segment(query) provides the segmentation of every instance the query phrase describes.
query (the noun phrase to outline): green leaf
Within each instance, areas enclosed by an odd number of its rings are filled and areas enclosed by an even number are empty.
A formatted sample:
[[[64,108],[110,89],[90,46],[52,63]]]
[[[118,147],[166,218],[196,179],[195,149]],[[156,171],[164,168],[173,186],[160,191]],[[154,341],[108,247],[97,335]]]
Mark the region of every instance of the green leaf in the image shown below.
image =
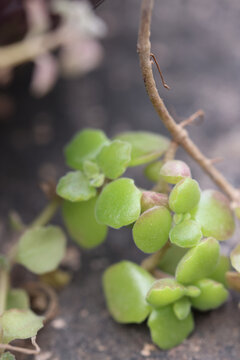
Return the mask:
[[[224,255],[220,255],[219,261],[214,271],[214,272],[209,275],[209,278],[223,284],[226,288],[227,286],[226,273],[231,270],[231,265],[230,261],[228,257]]]
[[[169,145],[169,141],[166,137],[149,132],[139,131],[135,131],[137,132],[131,131],[133,132],[126,132],[119,135],[115,138],[130,143],[132,147],[131,157],[131,161],[129,166],[136,166],[150,162],[155,160],[159,158],[167,149]]]
[[[106,225],[100,224],[96,221],[95,214],[95,208],[97,197],[96,197],[84,202],[71,203],[73,202],[64,201],[62,209],[63,213],[63,218],[68,231],[72,238],[82,247],[91,249],[101,244],[105,240],[107,233],[108,229]]]
[[[156,280],[148,292],[146,298],[147,302],[153,306],[157,308],[159,308],[170,304],[176,301],[185,295],[185,288],[174,279],[168,278],[164,278],[162,279]]]
[[[187,297],[182,297],[182,298],[175,302],[173,306],[173,310],[176,316],[179,320],[183,320],[186,319],[189,314],[191,310],[191,303]]]
[[[213,238],[208,238],[203,240],[195,247],[189,250],[184,256],[179,263],[176,270],[176,278],[180,283],[187,284],[191,284],[202,278],[208,277],[212,273],[216,267],[219,260],[220,252],[220,247],[218,242]]]
[[[9,352],[7,352],[3,353],[0,357],[0,360],[16,360],[15,356]]]
[[[196,298],[194,297],[198,297],[200,295],[201,291],[198,287],[191,285],[189,286],[187,286],[186,289],[186,296]]]
[[[160,176],[160,172],[162,165],[163,167],[163,162],[161,161],[157,161],[152,163],[151,163],[146,166],[144,170],[144,175],[151,181],[155,183],[157,183],[159,180]]]
[[[0,325],[2,329],[3,333],[3,343],[8,343],[16,339],[25,339],[30,338],[36,335],[39,330],[43,327],[43,317],[35,315],[31,310],[26,310],[12,309],[4,312],[0,319]]]
[[[134,184],[134,180],[127,178],[122,178],[114,181],[105,186],[98,198],[96,205],[96,218],[99,223],[104,224],[117,229],[123,226],[128,225],[136,221],[140,214],[141,210],[141,192]]]
[[[176,213],[187,213],[198,204],[201,194],[198,182],[190,178],[185,178],[176,184],[172,190],[169,197],[169,205],[172,211]]]
[[[165,245],[168,240],[169,232],[171,228],[172,218],[170,213],[168,209],[162,206],[156,206],[151,208],[143,213],[141,215],[135,223],[132,232],[134,241],[137,247],[142,251],[146,253],[151,253],[155,252],[160,249]]]
[[[62,259],[64,255],[66,246],[66,240],[65,236],[63,232],[59,227],[55,226],[49,226],[45,227],[39,227],[30,229],[25,232],[21,237],[19,241],[17,253],[17,262],[23,265],[29,270],[37,274],[41,274],[55,270],[58,266]]]
[[[187,177],[191,177],[191,173],[190,169],[186,163],[182,161],[178,160],[170,160],[172,161],[167,161],[162,167],[160,171],[160,176],[167,182],[171,184],[176,184],[183,179]]]
[[[181,248],[173,244],[171,246],[164,255],[162,259],[160,260],[159,264],[159,268],[163,271],[171,275],[175,275],[176,268],[178,264],[181,259],[186,253],[189,250],[185,248]]]
[[[170,237],[170,241],[180,247],[184,247],[189,248],[197,245],[200,241],[202,237],[201,227],[200,226],[196,221],[190,220],[184,220],[172,228],[169,235]]]
[[[172,348],[178,345],[186,338],[190,335],[194,328],[194,323],[193,318],[191,313],[183,320],[179,320],[174,313],[172,305],[170,305],[165,307],[158,309],[153,310],[150,315],[148,321],[148,325],[150,329],[152,340],[154,343],[162,349],[165,350]]]
[[[155,191],[144,191],[142,192],[141,203],[141,211],[144,212],[149,209],[155,206],[163,206],[168,207],[168,197],[166,194],[154,192]]]
[[[67,164],[72,168],[78,170],[82,170],[84,161],[89,160],[94,160],[104,145],[108,143],[109,141],[105,135],[101,130],[89,129],[85,129],[76,134],[69,144],[65,147],[64,152]]]
[[[236,271],[240,272],[240,245],[237,245],[237,246],[231,253],[230,257],[232,265]]]
[[[139,266],[129,261],[122,261],[114,265],[113,265],[106,270],[103,277],[103,286],[108,308],[111,314],[116,321],[122,323],[140,323],[144,321],[149,314],[151,307],[146,303],[145,297],[154,280],[154,278],[145,270]]]
[[[98,155],[97,160],[98,164],[103,172],[107,178],[111,179],[115,179],[122,175],[125,171],[131,159],[131,145],[127,142],[119,140],[115,140],[109,144],[104,146],[101,151]]]
[[[232,211],[230,207],[230,203],[226,197],[221,193],[217,191],[213,190],[207,190],[202,192],[201,198],[199,203],[196,208],[193,209],[191,213],[193,218],[201,224],[202,230],[204,236],[212,236],[219,240],[225,240],[229,238],[233,235],[235,228],[234,216]]]
[[[195,284],[201,291],[200,295],[197,297],[191,299],[191,302],[194,308],[199,309],[197,310],[205,311],[217,308],[223,304],[227,299],[228,295],[228,291],[226,290],[222,284],[210,279],[202,279],[195,283]]]
[[[100,174],[100,169],[96,162],[91,161],[89,160],[85,160],[83,164],[83,169],[84,175],[88,178],[86,179],[91,179],[95,177]]]
[[[91,186],[92,186],[97,188],[102,186],[104,182],[105,178],[103,174],[98,174],[89,181]]]
[[[10,289],[7,296],[7,307],[6,305],[7,310],[14,308],[15,309],[27,309],[30,307],[30,303],[29,298],[27,292],[22,289]]]
[[[60,179],[57,185],[56,191],[59,196],[67,200],[74,201],[72,202],[79,201],[84,201],[88,200],[93,197],[96,196],[96,189],[92,186],[90,185],[89,181],[84,174],[80,171],[76,171],[74,172],[69,172],[64,176]]]

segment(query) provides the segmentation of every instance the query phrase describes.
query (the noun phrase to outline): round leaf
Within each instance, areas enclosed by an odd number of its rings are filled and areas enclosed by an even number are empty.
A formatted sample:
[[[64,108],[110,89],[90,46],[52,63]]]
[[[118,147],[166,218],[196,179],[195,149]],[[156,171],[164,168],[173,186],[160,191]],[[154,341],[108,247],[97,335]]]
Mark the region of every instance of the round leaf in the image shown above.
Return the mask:
[[[194,308],[199,309],[197,310],[205,311],[217,308],[223,304],[226,300],[228,296],[228,292],[221,283],[208,279],[202,279],[195,283],[195,284],[200,290],[201,292],[199,296],[191,299],[191,302]]]
[[[56,190],[57,194],[61,197],[67,200],[74,201],[84,201],[88,200],[96,195],[96,189],[92,186],[90,185],[89,181],[81,171],[77,171],[73,172],[69,172],[59,180]]]
[[[149,317],[148,321],[148,325],[151,333],[152,341],[162,349],[165,350],[169,349],[178,345],[186,338],[190,335],[194,328],[194,323],[193,318],[191,313],[183,320],[179,320],[176,316],[171,305],[158,309],[152,311]]]
[[[134,184],[134,180],[126,178],[122,178],[114,181],[105,186],[98,198],[96,205],[96,218],[99,223],[104,224],[117,229],[123,226],[128,225],[136,221],[140,214],[141,210],[141,206],[140,202],[141,198],[141,192]]]
[[[156,161],[156,162],[148,164],[144,170],[144,173],[147,178],[151,181],[155,183],[157,183],[159,180],[160,176],[160,172],[162,165],[163,167],[163,162],[161,161]]]
[[[77,202],[73,203],[68,201],[64,201],[62,209],[63,213],[63,218],[68,231],[72,238],[81,246],[85,248],[93,248],[101,244],[105,240],[107,233],[107,226],[100,224],[96,221],[95,214],[95,208],[97,197],[96,197],[84,202]]]
[[[162,206],[156,206],[142,213],[135,223],[132,230],[133,236],[134,241],[137,247],[142,251],[146,253],[151,253],[155,252],[163,247],[168,240],[169,232],[171,227],[172,219],[171,215],[168,209]]]
[[[194,180],[190,178],[185,178],[176,184],[175,186],[172,190],[169,197],[169,205],[172,211],[176,213],[186,213],[188,212],[197,205],[200,199],[200,194],[201,196],[200,189],[198,183]]]
[[[174,279],[169,278],[166,278],[162,279],[156,280],[148,292],[146,298],[147,302],[153,306],[157,308],[165,306],[170,304],[176,301],[185,295],[185,288]]]
[[[187,177],[191,177],[191,173],[190,169],[186,163],[182,161],[178,160],[170,160],[172,161],[167,161],[162,167],[160,171],[160,174],[163,179],[167,182],[171,184],[176,184],[181,180]]]
[[[187,297],[184,297],[175,302],[173,306],[173,310],[176,316],[179,320],[184,320],[189,314],[191,310],[191,303],[188,299]]]
[[[35,315],[31,310],[26,310],[12,309],[4,312],[0,319],[0,326],[3,332],[3,342],[8,343],[16,339],[25,339],[30,338],[36,335],[39,330],[43,327],[43,317]]]
[[[233,235],[235,228],[234,218],[233,213],[230,207],[230,203],[226,197],[221,193],[217,191],[213,190],[207,190],[202,192],[201,198],[199,203],[196,208],[192,210],[192,216],[196,221],[200,223],[202,230],[204,236],[212,236],[219,240],[225,240],[229,238]]]
[[[82,170],[83,166],[83,162],[86,160],[94,160],[104,145],[108,143],[109,141],[105,135],[101,130],[90,129],[86,129],[76,134],[69,144],[65,147],[64,152],[67,164],[72,168],[78,170]]]
[[[103,278],[103,286],[108,308],[111,314],[116,321],[122,323],[140,323],[144,321],[149,314],[151,308],[147,303],[145,299],[146,295],[154,280],[154,278],[145,270],[139,266],[129,261],[122,261],[108,268],[105,272]]]
[[[45,227],[32,228],[26,231],[21,237],[19,241],[17,253],[17,260],[20,264],[24,265],[27,269],[37,274],[41,274],[55,270],[58,266],[62,259],[64,255],[66,246],[66,241],[65,236],[63,232],[59,227],[55,226],[49,226]]]
[[[30,307],[30,303],[28,295],[23,289],[10,289],[7,296],[7,304],[6,309],[8,310],[13,308],[16,309],[27,309]]]
[[[213,272],[216,267],[219,260],[220,251],[220,247],[218,242],[213,238],[208,238],[203,240],[195,247],[189,250],[184,256],[179,263],[176,270],[176,278],[178,282],[185,284],[191,284],[198,280],[209,276]]]
[[[189,248],[197,245],[201,239],[202,238],[202,234],[201,229],[199,225],[196,221],[190,220],[184,220],[172,228],[169,235],[170,237],[170,241],[180,247],[184,247]]]
[[[141,131],[136,132],[126,132],[118,135],[116,138],[120,140],[125,141],[131,144],[132,148],[131,157],[131,161],[129,166],[136,166],[150,162],[155,160],[159,158],[167,149],[169,145],[169,141],[166,137],[152,133]]]
[[[240,272],[240,245],[237,245],[237,246],[231,253],[230,257],[232,265],[236,271]]]
[[[111,179],[115,179],[122,175],[125,171],[131,159],[131,145],[125,141],[116,140],[109,144],[110,145],[105,145],[102,149],[97,158],[98,163],[101,169],[107,178]]]

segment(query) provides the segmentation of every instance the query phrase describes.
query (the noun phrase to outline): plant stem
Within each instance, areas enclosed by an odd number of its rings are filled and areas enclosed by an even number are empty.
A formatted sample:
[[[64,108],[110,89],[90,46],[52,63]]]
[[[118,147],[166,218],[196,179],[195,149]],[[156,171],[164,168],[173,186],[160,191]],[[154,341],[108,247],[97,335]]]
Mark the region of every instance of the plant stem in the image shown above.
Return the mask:
[[[172,136],[173,140],[184,148],[188,153],[203,169],[212,179],[228,196],[235,204],[236,206],[240,204],[240,192],[232,186],[222,174],[215,168],[210,159],[204,156],[197,146],[193,142],[190,138],[187,131],[181,125],[177,123],[169,113],[163,101],[158,92],[155,81],[153,76],[151,60],[150,59],[151,50],[150,35],[150,31],[152,11],[154,0],[142,0],[142,4],[139,29],[138,42],[138,50],[140,62],[140,66],[147,93],[156,111],[160,117],[163,123]]]
[[[160,261],[167,251],[171,245],[172,244],[168,241],[160,250],[144,259],[141,264],[142,267],[149,272],[153,272],[159,264]]]
[[[60,204],[60,198],[56,197],[46,206],[46,207],[36,218],[30,225],[29,227],[33,227],[42,226],[48,223],[55,214]]]

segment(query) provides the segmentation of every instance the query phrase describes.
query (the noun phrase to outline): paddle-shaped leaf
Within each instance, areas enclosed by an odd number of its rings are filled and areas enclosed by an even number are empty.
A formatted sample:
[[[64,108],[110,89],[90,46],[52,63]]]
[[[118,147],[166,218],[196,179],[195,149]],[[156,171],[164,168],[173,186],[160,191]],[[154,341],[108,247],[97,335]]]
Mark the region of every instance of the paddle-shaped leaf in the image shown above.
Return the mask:
[[[146,295],[154,280],[154,278],[145,270],[139,266],[129,261],[123,261],[109,267],[105,272],[103,278],[103,286],[108,308],[111,314],[116,321],[122,323],[142,323],[150,313],[151,308],[147,303],[145,299]]]
[[[140,131],[135,131],[137,132],[131,131],[133,132],[126,132],[118,135],[116,138],[117,139],[130,143],[132,147],[131,158],[131,162],[130,160],[129,166],[136,166],[150,162],[155,160],[159,158],[167,149],[169,145],[169,141],[166,137],[152,133],[148,132]]]
[[[80,171],[76,171],[72,172],[69,172],[59,180],[56,190],[57,194],[61,197],[67,200],[73,201],[84,201],[88,200],[96,195],[96,191],[95,187],[91,186],[90,182],[89,181],[84,174]]]
[[[54,226],[43,227],[33,228],[26,231],[21,237],[19,241],[17,253],[17,262],[23,265],[29,270],[37,274],[41,274],[55,270],[61,261],[64,255],[66,246],[66,240],[65,236],[63,232],[60,227]]]
[[[74,202],[64,201],[62,206],[63,216],[64,221],[68,231],[72,238],[81,246],[85,248],[93,248],[101,244],[105,240],[107,233],[107,226],[97,222],[95,216],[95,208],[97,197],[95,197],[87,201],[81,202]]]
[[[69,144],[65,147],[64,152],[67,164],[72,168],[78,170],[82,170],[83,166],[83,162],[86,160],[94,160],[104,145],[108,143],[109,141],[105,135],[101,130],[89,129],[85,129],[76,134]]]

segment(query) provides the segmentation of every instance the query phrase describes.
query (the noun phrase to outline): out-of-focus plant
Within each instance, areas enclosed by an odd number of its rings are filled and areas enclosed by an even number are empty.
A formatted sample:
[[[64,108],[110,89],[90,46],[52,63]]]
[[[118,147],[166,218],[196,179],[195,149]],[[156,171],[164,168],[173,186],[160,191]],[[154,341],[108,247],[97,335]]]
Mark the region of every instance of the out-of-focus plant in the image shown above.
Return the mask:
[[[0,82],[4,84],[11,81],[14,67],[28,61],[32,61],[34,66],[30,88],[32,92],[35,96],[42,96],[51,90],[60,75],[67,76],[83,75],[97,67],[103,58],[103,49],[99,41],[106,33],[106,25],[94,12],[89,2],[83,1],[51,0],[52,1],[40,0],[25,0],[23,3],[26,20],[26,32],[22,40],[0,47]],[[52,53],[58,48],[58,52]]]

